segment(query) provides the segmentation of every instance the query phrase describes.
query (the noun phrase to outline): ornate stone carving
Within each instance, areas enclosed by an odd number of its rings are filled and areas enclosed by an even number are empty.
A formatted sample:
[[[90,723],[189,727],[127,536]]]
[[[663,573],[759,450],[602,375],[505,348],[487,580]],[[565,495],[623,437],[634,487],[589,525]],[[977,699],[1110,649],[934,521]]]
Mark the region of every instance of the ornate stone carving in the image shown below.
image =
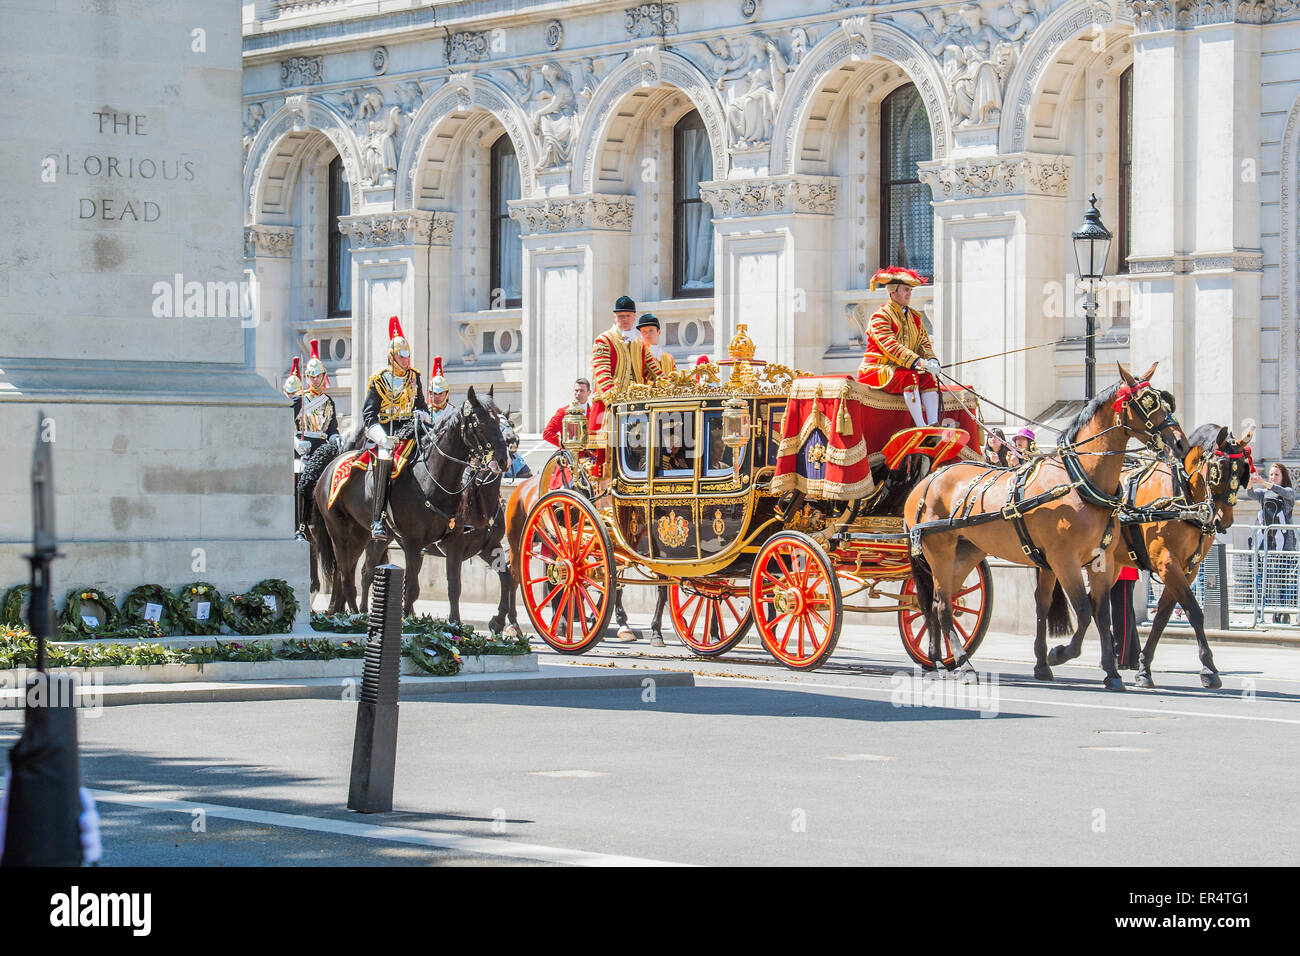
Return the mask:
[[[1229,254],[1210,256],[1197,256],[1192,259],[1192,271],[1198,272],[1211,271],[1235,271],[1258,272],[1263,270],[1263,252],[1251,250],[1238,250]]]
[[[323,81],[323,56],[296,56],[285,60],[281,61],[281,88],[319,84]]]
[[[543,169],[566,166],[571,160],[574,137],[580,125],[582,115],[598,84],[596,62],[590,57],[583,57],[566,66],[554,61],[540,65],[527,65],[517,70],[504,71],[511,79],[520,105],[530,117],[534,132],[542,145],[538,168]]]
[[[381,45],[374,48],[371,52],[371,66],[376,75],[382,75],[387,72],[388,64],[388,49]]]
[[[558,20],[552,20],[547,25],[545,31],[545,41],[547,48],[553,52],[559,49],[563,45],[564,32],[562,23]]]
[[[344,92],[338,95],[337,106],[344,117],[351,123],[363,123],[378,114],[384,103],[384,96],[377,87],[359,87]]]
[[[1201,26],[1232,22],[1258,24],[1286,18],[1297,12],[1297,0],[1125,0],[1125,5],[1133,17],[1137,32],[1152,32],[1177,29],[1182,30]]]
[[[253,225],[245,227],[244,234],[245,258],[291,258],[295,234],[294,228],[282,226]]]
[[[759,0],[742,0],[740,7],[741,16],[747,20],[753,20],[758,16],[760,5]]]
[[[512,200],[509,204],[511,217],[520,223],[523,234],[538,234],[597,229],[604,230],[630,231],[635,198],[623,195],[588,194],[565,197]]]
[[[423,101],[426,94],[420,83],[414,80],[410,80],[399,84],[394,90],[394,95],[405,114],[413,115]]]
[[[487,60],[489,50],[487,32],[463,31],[448,35],[444,41],[444,54],[446,63],[452,65]]]
[[[1300,295],[1300,212],[1297,208],[1300,198],[1296,188],[1300,181],[1300,99],[1292,106],[1281,138],[1280,191],[1280,246],[1279,265],[1281,346],[1280,367],[1281,453],[1290,457],[1300,448],[1300,389],[1296,385],[1300,375],[1300,307],[1296,304]]]
[[[850,39],[850,58],[859,59],[870,56],[871,46],[870,18],[864,15],[860,15],[845,18],[841,23],[841,27]]]
[[[245,110],[243,128],[243,155],[246,160],[258,130],[266,118],[264,103],[255,102],[248,105]]]
[[[1028,34],[1041,23],[1047,12],[1050,0],[1008,0],[1004,3],[970,4],[921,12],[908,11],[892,14],[890,18],[915,38],[929,52],[940,59],[950,106],[958,128],[996,124],[1000,119],[1006,82]]]
[[[475,90],[475,75],[471,72],[462,72],[450,75],[448,82],[455,91],[457,99],[457,108],[463,112],[472,109]]]
[[[676,3],[660,2],[642,3],[625,11],[625,21],[626,35],[631,38],[654,37],[678,32],[678,11]]]
[[[1019,151],[1025,148],[1029,107],[1040,76],[1047,63],[1059,53],[1062,44],[1082,33],[1091,24],[1107,24],[1112,22],[1112,15],[1109,7],[1095,5],[1090,8],[1082,8],[1076,11],[1063,22],[1059,23],[1041,46],[1027,70],[1019,87],[1019,94],[1015,107],[1011,149]]]
[[[1030,194],[1063,197],[1067,195],[1071,165],[1070,157],[1036,154],[1018,154],[1007,156],[937,161],[920,164],[918,177],[930,187],[935,200],[965,199],[1014,194]]]
[[[837,205],[838,177],[821,177],[796,174],[787,176],[740,179],[700,183],[700,194],[713,208],[716,217],[734,217],[789,213],[833,214]]]
[[[713,82],[725,109],[729,142],[737,148],[744,149],[765,145],[771,141],[777,106],[784,94],[787,75],[798,64],[796,59],[783,53],[778,40],[765,33],[750,33],[743,36],[685,43],[682,48],[694,50],[693,59]]]
[[[354,248],[367,248],[406,245],[450,245],[454,230],[455,214],[450,212],[410,210],[399,213],[377,213],[339,217],[339,230],[351,239]]]

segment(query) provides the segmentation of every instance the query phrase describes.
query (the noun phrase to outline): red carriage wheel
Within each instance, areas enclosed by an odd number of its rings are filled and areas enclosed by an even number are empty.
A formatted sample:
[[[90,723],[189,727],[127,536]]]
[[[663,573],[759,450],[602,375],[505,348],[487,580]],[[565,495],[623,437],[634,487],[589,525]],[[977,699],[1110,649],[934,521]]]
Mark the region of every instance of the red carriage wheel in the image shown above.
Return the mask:
[[[735,647],[744,637],[752,625],[751,602],[747,589],[740,589],[728,584],[706,584],[702,582],[691,582],[682,586],[670,585],[668,592],[668,606],[675,631],[683,643],[695,654],[705,657],[720,656]]]
[[[991,574],[986,560],[982,560],[968,575],[953,599],[953,626],[961,637],[967,657],[973,656],[980,645],[987,630],[991,614],[993,589]],[[909,577],[904,580],[900,596],[900,603],[910,603],[910,607],[899,611],[899,628],[904,648],[911,659],[925,670],[933,670],[935,666],[929,655],[928,624],[916,601],[915,581]],[[945,634],[942,639],[944,654],[941,664],[950,669],[955,665],[955,658],[950,639]]]
[[[530,512],[522,534],[520,548],[520,582],[525,608],[541,638],[560,653],[579,654],[600,641],[612,614],[615,571],[611,542],[607,530],[590,502],[571,491],[558,490],[544,495]]]
[[[764,545],[756,557],[751,582],[752,615],[764,645],[779,662],[792,669],[811,670],[821,666],[834,650],[841,629],[843,609],[841,594],[834,567],[823,549],[807,535],[788,531],[777,534]]]

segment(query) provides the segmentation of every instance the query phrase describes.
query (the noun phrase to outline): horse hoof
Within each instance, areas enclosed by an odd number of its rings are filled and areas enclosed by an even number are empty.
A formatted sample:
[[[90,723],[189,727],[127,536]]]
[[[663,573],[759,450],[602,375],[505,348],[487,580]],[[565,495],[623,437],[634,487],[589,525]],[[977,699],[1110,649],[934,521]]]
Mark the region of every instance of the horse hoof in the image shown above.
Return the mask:
[[[1106,677],[1103,682],[1105,689],[1111,691],[1124,692],[1125,688],[1122,678],[1118,676]]]
[[[979,684],[979,679],[978,672],[972,667],[968,665],[960,670],[960,679],[963,684],[970,685]]]
[[[1049,666],[1056,666],[1064,663],[1067,659],[1065,656],[1065,646],[1059,645],[1054,647],[1049,651],[1047,659]]]
[[[1150,689],[1155,688],[1155,684],[1149,674],[1139,673],[1134,680],[1134,686],[1141,688]]]
[[[1222,687],[1222,680],[1217,672],[1201,672],[1200,679],[1203,687],[1209,689],[1217,689]]]
[[[1036,680],[1043,681],[1050,681],[1054,680],[1054,676],[1050,666],[1044,665],[1036,665],[1033,671],[1033,675]]]

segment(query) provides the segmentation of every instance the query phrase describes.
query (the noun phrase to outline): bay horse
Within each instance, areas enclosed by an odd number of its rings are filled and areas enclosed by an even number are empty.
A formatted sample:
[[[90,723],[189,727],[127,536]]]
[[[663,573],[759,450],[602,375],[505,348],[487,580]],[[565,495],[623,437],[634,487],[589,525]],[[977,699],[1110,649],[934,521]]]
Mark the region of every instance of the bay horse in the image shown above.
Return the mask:
[[[390,482],[386,528],[396,538],[405,556],[404,613],[412,615],[419,590],[418,577],[425,547],[444,539],[453,530],[464,496],[476,469],[504,472],[511,462],[490,390],[486,404],[480,401],[471,385],[465,401],[435,416],[430,426],[416,426],[414,421],[399,431],[398,437],[415,437],[417,445],[402,472]],[[327,505],[332,476],[341,463],[342,455],[328,467],[315,486],[315,533],[327,575],[336,582],[330,613],[358,608],[355,574],[358,558],[367,555],[362,577],[361,606],[365,605],[374,571],[386,558],[389,540],[372,540],[369,530],[373,497],[373,469],[367,469],[362,480],[352,476],[340,492],[332,508]]]
[[[1058,646],[1049,662],[1046,647],[1046,626],[1068,620],[1063,601],[1052,602],[1058,580],[1079,621],[1072,644],[1080,644],[1091,618],[1102,636],[1104,686],[1111,691],[1125,689],[1115,666],[1107,600],[1092,601],[1084,584],[1085,567],[1095,595],[1106,595],[1096,584],[1110,576],[1095,561],[1108,550],[1117,531],[1118,490],[1124,450],[1131,436],[1150,446],[1166,441],[1181,458],[1189,449],[1186,435],[1149,381],[1156,364],[1138,379],[1119,365],[1121,380],[1089,402],[1067,429],[1057,451],[1012,470],[964,461],[944,465],[923,479],[906,498],[903,514],[917,596],[929,629],[932,660],[941,661],[940,634],[946,633],[955,652],[953,666],[969,682],[978,678],[953,625],[952,599],[970,572],[989,554],[1019,565],[1041,568],[1035,597],[1038,614],[1034,675],[1038,680],[1052,680],[1051,663],[1060,663]]]
[[[1157,644],[1176,604],[1182,605],[1195,632],[1202,669],[1199,676],[1203,687],[1214,689],[1223,686],[1204,631],[1204,615],[1191,586],[1217,535],[1232,527],[1238,490],[1248,486],[1250,467],[1245,451],[1250,435],[1237,440],[1226,427],[1210,424],[1196,428],[1191,437],[1192,447],[1183,464],[1187,488],[1180,488],[1172,466],[1164,462],[1124,470],[1122,479],[1127,509],[1157,509],[1154,514],[1184,513],[1166,520],[1126,523],[1109,556],[1114,567],[1126,566],[1158,574],[1164,585],[1148,638],[1140,653],[1135,686],[1153,689],[1151,666]]]

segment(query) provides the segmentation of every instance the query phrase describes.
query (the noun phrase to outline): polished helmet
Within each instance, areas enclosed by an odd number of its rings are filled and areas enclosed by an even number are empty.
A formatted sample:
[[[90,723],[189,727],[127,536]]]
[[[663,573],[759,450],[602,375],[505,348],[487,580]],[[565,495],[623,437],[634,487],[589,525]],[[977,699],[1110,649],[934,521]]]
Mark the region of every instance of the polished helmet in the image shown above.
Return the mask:
[[[390,338],[389,349],[389,360],[400,354],[410,358],[410,346],[404,334],[398,317],[394,315],[389,318],[389,334]]]
[[[306,374],[308,378],[320,375],[325,375],[325,385],[329,386],[329,380],[327,371],[319,355],[319,342],[316,338],[309,341],[310,357],[306,365]]]
[[[284,393],[291,398],[303,389],[303,383],[300,374],[300,362],[299,357],[295,356],[292,360],[291,372],[285,381],[283,388]]]
[[[430,391],[436,394],[441,394],[449,390],[449,384],[443,373],[442,360],[442,356],[434,356],[430,382]]]

